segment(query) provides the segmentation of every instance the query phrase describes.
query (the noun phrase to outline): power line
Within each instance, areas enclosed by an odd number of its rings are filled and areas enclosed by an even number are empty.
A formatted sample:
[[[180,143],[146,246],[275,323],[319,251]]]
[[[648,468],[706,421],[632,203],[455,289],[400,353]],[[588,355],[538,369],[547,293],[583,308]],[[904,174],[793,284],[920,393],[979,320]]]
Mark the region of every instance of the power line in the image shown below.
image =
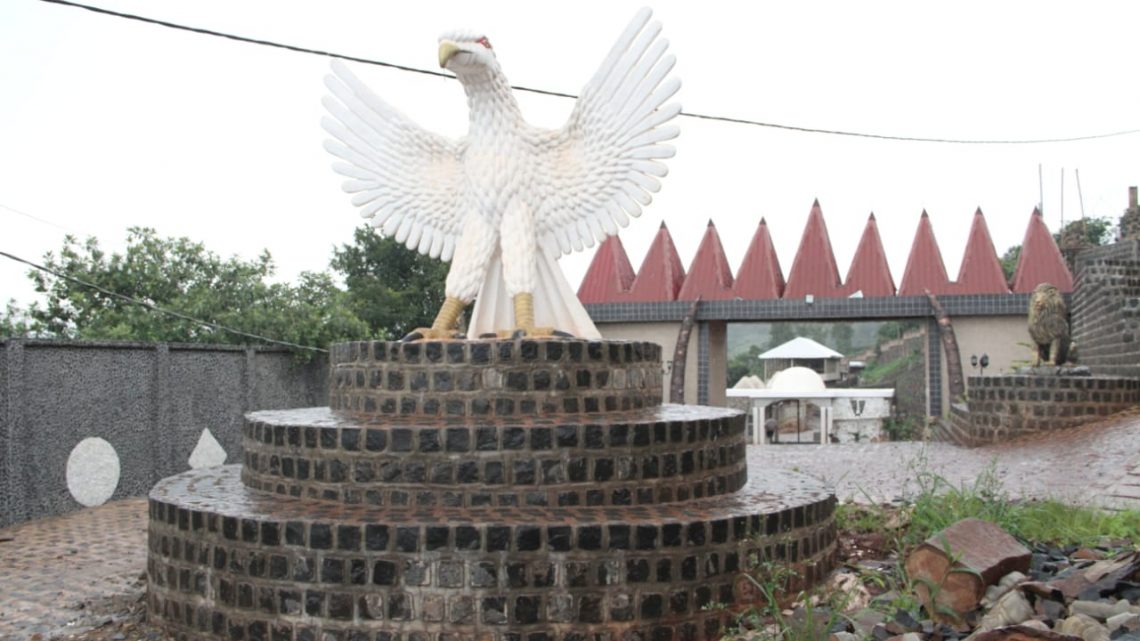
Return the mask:
[[[33,215],[15,208],[0,203],[0,209],[6,210],[13,213],[20,215],[32,220],[48,225],[70,233],[77,233],[67,227],[49,220]]]
[[[299,349],[323,353],[328,353],[325,349],[274,339],[247,332],[209,321],[199,319],[112,291],[98,285],[57,271],[0,250],[0,256],[29,266],[35,269],[79,285],[92,289],[109,296],[161,313],[240,336],[254,339],[268,343]]]
[[[957,144],[988,144],[1007,145],[1061,143],[1094,140],[1140,133],[1140,129],[1134,129],[1080,136],[1030,139],[961,139],[934,137],[903,136],[797,126],[748,119],[691,112],[680,112],[681,116],[699,119],[754,126],[798,132],[897,141]],[[66,0],[40,0],[49,3],[84,9],[92,12],[190,32],[297,52],[338,58],[355,62],[437,77],[452,78],[452,74],[316,49],[282,43],[180,24],[128,13],[120,12]],[[578,95],[512,84],[514,90],[549,96],[576,99]]]

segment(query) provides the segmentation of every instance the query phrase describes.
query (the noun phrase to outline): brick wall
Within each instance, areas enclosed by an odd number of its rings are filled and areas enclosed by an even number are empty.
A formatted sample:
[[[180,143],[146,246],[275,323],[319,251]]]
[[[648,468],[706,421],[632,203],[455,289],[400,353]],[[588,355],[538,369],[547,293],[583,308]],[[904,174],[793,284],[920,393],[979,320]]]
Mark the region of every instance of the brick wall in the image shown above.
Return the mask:
[[[1076,287],[1072,299],[1071,319],[1073,340],[1077,347],[1079,363],[1090,367],[1094,373],[1112,376],[1140,377],[1140,262],[1135,255],[1140,243],[1129,242],[1082,254]]]
[[[1140,403],[1140,379],[1096,376],[1045,376],[1005,375],[1000,376],[970,377],[968,389],[969,419],[969,442],[974,445],[1001,442],[1033,434],[1078,426],[1098,416],[1106,416]]]

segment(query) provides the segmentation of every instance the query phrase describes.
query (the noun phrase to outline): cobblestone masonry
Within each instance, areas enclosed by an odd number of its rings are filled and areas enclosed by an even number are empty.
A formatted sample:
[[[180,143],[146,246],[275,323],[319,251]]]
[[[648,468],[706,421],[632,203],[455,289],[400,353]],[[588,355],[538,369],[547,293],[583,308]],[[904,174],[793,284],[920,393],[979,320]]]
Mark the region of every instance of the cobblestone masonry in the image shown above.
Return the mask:
[[[742,414],[718,408],[660,405],[660,348],[644,343],[515,340],[425,344],[357,343],[332,349],[332,398],[341,411],[322,408],[250,414],[244,429],[245,465],[187,472],[160,482],[151,493],[149,509],[148,605],[152,616],[181,639],[252,641],[612,641],[694,641],[718,639],[730,613],[710,604],[738,605],[758,598],[740,574],[767,560],[790,564],[805,586],[820,579],[834,563],[834,495],[822,485],[799,474],[760,471],[747,475]],[[504,381],[504,385],[469,390],[455,380]],[[462,412],[445,410],[453,399],[462,399]],[[494,411],[473,411],[485,399]],[[411,380],[428,381],[413,393]]]
[[[1072,300],[1072,333],[1081,364],[1087,365],[1097,374],[1134,377],[1140,377],[1140,261],[1119,259],[1082,260],[1076,288]]]
[[[331,409],[381,415],[502,417],[607,412],[654,407],[662,402],[661,348],[656,344],[643,342],[566,340],[498,340],[410,342],[357,342],[333,346],[330,403]]]
[[[1137,379],[1094,376],[1045,376],[1005,375],[1000,376],[970,377],[967,396],[969,407],[969,442],[974,445],[1002,442],[1038,433],[1069,428],[1121,411],[1140,403],[1140,383]]]
[[[243,481],[252,488],[297,496],[377,505],[514,506],[628,505],[680,501],[737,491],[747,479],[743,425],[732,411],[667,405],[656,408],[596,415],[588,422],[563,416],[554,418],[487,419],[474,424],[465,419],[393,419],[382,417],[341,418],[325,408],[251,413],[245,427]]]

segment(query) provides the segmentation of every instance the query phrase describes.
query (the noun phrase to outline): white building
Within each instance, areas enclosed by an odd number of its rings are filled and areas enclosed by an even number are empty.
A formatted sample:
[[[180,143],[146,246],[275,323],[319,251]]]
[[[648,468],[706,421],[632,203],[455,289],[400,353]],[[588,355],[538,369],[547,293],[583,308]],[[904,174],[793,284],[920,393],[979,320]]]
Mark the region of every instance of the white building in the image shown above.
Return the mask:
[[[769,380],[778,372],[793,367],[805,367],[818,373],[825,383],[846,380],[847,372],[843,362],[844,355],[807,337],[797,337],[757,356],[764,364],[764,379]]]

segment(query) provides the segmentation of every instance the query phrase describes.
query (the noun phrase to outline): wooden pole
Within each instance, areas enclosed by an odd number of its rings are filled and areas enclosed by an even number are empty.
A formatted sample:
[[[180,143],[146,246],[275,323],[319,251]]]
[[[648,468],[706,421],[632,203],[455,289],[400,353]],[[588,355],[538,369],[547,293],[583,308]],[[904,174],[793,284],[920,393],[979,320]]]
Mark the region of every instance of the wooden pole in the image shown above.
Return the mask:
[[[965,392],[964,379],[959,348],[950,317],[940,303],[935,295],[928,290],[924,290],[932,307],[936,319],[943,348],[946,354],[946,362],[949,393],[952,402],[964,396]]]
[[[685,373],[687,358],[687,350],[699,305],[700,296],[692,304],[682,320],[675,348],[670,387],[670,403],[684,404]]]

